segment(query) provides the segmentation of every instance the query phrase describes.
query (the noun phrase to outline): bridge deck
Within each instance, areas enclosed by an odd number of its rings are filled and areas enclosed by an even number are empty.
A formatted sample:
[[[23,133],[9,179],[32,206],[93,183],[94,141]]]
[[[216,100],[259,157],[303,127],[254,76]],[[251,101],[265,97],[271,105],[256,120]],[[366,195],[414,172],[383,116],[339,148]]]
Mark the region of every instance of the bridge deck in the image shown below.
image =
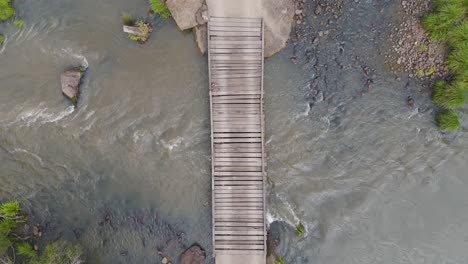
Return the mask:
[[[265,264],[266,246],[265,213],[265,163],[263,97],[263,23],[261,18],[231,18],[211,17],[208,23],[208,31],[211,114],[213,201],[213,240],[216,262],[220,264]]]

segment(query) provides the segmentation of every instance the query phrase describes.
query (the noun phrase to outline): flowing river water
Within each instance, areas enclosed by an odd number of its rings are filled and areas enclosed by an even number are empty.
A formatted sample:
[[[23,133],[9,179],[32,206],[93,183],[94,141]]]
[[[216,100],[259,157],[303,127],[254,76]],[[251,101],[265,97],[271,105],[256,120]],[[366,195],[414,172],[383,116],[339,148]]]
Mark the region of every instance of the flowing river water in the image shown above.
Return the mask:
[[[47,239],[65,238],[85,246],[91,263],[159,263],[158,251],[162,251],[177,263],[177,256],[188,246],[196,242],[206,249],[211,264],[211,204],[209,102],[206,58],[198,53],[191,33],[180,32],[173,21],[157,21],[150,41],[144,45],[134,43],[121,32],[120,15],[125,12],[146,17],[146,0],[80,0],[16,0],[18,15],[27,22],[22,30],[9,25],[0,25],[7,40],[0,53],[0,200],[19,199],[44,229]],[[289,263],[468,263],[468,166],[467,162],[468,137],[466,130],[453,134],[442,134],[433,123],[433,106],[417,81],[396,79],[387,70],[377,52],[366,54],[359,50],[373,46],[352,34],[361,21],[358,16],[342,31],[351,55],[341,60],[343,67],[323,66],[337,60],[341,50],[335,47],[316,53],[314,63],[292,64],[289,59],[291,47],[265,62],[265,101],[269,182],[268,191],[268,218],[280,242],[276,250]],[[61,96],[58,76],[69,66],[89,65],[82,87],[82,98],[76,109]],[[376,72],[372,91],[361,97],[362,71],[354,56],[358,56]],[[309,80],[326,78],[326,101],[313,103],[309,97]],[[300,221],[308,230],[305,238],[296,237],[294,227]],[[409,110],[404,100],[410,92],[418,103],[417,109]]]

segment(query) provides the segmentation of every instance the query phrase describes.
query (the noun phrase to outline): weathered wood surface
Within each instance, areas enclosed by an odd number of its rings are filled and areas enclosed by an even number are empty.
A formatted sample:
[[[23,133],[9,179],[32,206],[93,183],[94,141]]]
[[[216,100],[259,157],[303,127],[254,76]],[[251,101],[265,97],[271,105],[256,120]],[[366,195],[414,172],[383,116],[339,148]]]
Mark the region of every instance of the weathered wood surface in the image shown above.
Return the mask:
[[[217,262],[229,255],[241,256],[256,255],[265,257],[266,253],[265,209],[265,176],[264,125],[263,102],[263,31],[262,20],[257,18],[215,18],[211,17],[208,23],[208,47],[210,75],[210,84],[212,155],[213,221],[213,236],[214,248]]]

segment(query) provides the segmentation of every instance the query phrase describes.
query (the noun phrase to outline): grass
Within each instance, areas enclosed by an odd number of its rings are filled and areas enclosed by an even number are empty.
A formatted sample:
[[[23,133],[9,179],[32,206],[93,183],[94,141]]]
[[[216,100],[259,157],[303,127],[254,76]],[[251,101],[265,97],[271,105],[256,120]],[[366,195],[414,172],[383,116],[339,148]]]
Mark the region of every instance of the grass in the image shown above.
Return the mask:
[[[151,8],[155,13],[159,14],[161,18],[166,19],[170,18],[172,15],[170,11],[167,7],[167,5],[162,1],[164,0],[148,0]]]
[[[15,16],[16,13],[15,10],[11,4],[11,0],[0,0],[0,22],[5,21]]]
[[[0,46],[3,44],[4,40],[4,36],[0,34]]]
[[[305,235],[305,228],[303,224],[301,223],[299,223],[296,227],[296,234],[300,237],[304,237]]]
[[[140,20],[135,23],[135,26],[138,26],[140,29],[144,34],[144,36],[140,36],[133,34],[128,34],[129,38],[132,40],[141,42],[145,42],[147,41],[152,30],[151,26],[147,23],[143,21]]]
[[[460,121],[460,116],[456,113],[452,111],[446,111],[439,113],[436,118],[437,123],[440,128],[444,130],[450,131],[454,131],[459,130],[461,126]]]
[[[37,254],[36,252],[30,244],[26,242],[21,242],[16,245],[16,253],[19,255],[29,259],[35,258]]]
[[[422,24],[432,38],[443,43],[447,46],[449,53],[446,60],[447,65],[452,75],[448,83],[439,81],[434,84],[433,102],[445,110],[436,117],[437,123],[441,129],[453,131],[460,128],[460,116],[452,110],[463,107],[466,100],[465,98],[468,91],[468,0],[433,0],[433,4],[435,8],[434,12],[423,18]]]
[[[27,241],[31,238],[20,238],[22,232],[18,233],[18,228],[25,223],[26,216],[21,213],[21,207],[19,201],[13,201],[5,203],[0,203],[0,263],[5,264],[12,264],[16,263],[21,264],[84,264],[83,251],[80,246],[71,244],[63,241],[58,241],[47,244],[40,254],[33,249],[32,244]]]
[[[285,264],[285,262],[283,258],[284,257],[278,257],[275,262],[275,264]]]
[[[16,27],[21,28],[24,26],[25,22],[22,20],[15,20],[13,23]]]
[[[133,17],[131,15],[127,14],[122,14],[121,19],[122,19],[122,23],[127,26],[133,26],[135,22]]]

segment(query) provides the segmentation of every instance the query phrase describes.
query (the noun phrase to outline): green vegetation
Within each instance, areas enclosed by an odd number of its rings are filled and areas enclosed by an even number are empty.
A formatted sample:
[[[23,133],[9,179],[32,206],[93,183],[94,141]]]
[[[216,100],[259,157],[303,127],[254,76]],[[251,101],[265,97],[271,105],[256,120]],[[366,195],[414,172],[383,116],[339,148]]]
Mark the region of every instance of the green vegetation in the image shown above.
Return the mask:
[[[451,80],[447,83],[441,81],[434,83],[434,92],[433,99],[434,103],[446,110],[437,116],[437,123],[443,130],[456,130],[460,128],[460,116],[451,110],[459,108],[463,106],[465,102],[465,97],[468,90],[468,0],[434,0],[435,12],[423,18],[423,25],[428,32],[432,39],[440,41],[447,46],[449,53],[447,60],[447,64],[452,75]]]
[[[0,22],[3,21],[5,21],[9,19],[14,16],[15,16],[16,13],[15,10],[11,4],[11,0],[0,0]]]
[[[83,250],[78,246],[61,241],[48,244],[40,255],[37,254],[32,245],[28,242],[29,238],[21,238],[17,231],[20,226],[25,223],[26,216],[21,213],[21,208],[19,202],[15,201],[0,204],[0,263],[5,264],[12,264],[16,263],[23,264],[83,264]],[[16,257],[21,256],[21,258]]]
[[[16,27],[21,28],[24,26],[25,22],[22,20],[15,20],[13,23]]]
[[[0,46],[3,44],[4,40],[4,36],[0,34]]]
[[[83,251],[81,247],[64,242],[55,242],[47,245],[44,251],[40,257],[36,260],[32,260],[26,263],[28,264],[83,264],[84,262],[82,257]]]
[[[296,234],[300,237],[304,237],[305,235],[305,228],[303,224],[301,223],[299,223],[296,227]]]
[[[121,18],[124,25],[129,26],[133,26],[134,24],[134,19],[131,15],[127,14],[122,14]]]
[[[284,257],[278,257],[275,262],[275,264],[285,264],[285,262],[283,258]]]
[[[133,34],[128,34],[129,38],[132,40],[138,41],[141,42],[145,42],[148,40],[149,36],[152,31],[152,27],[147,23],[143,21],[140,20],[135,23],[135,26],[139,27],[143,34],[143,36],[141,36]]]
[[[163,0],[149,0],[149,4],[151,8],[153,11],[161,16],[161,18],[166,19],[170,18],[172,15],[167,6]]]
[[[19,202],[15,201],[6,203],[0,204],[0,257],[6,254],[9,248],[13,246],[15,239],[13,235],[13,231],[21,224],[24,223],[24,218],[20,214],[20,207]]]
[[[460,125],[459,115],[456,113],[452,111],[444,111],[446,112],[439,113],[436,118],[437,123],[440,128],[444,130],[451,131],[455,131],[459,129],[460,129],[461,123]]]

